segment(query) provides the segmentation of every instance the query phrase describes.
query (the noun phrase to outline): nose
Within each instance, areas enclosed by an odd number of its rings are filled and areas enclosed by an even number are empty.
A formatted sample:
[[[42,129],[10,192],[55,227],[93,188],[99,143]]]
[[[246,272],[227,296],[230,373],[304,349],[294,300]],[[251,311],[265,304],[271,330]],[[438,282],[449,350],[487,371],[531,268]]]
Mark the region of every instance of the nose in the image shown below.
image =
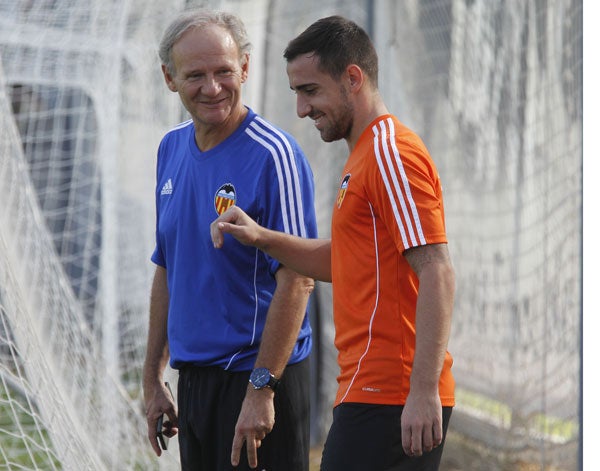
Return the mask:
[[[299,94],[297,96],[297,115],[301,118],[303,118],[309,115],[311,111],[311,106],[305,98]]]
[[[207,76],[202,86],[202,92],[204,95],[215,96],[220,92],[221,86],[220,82],[216,76],[212,75],[207,75]]]

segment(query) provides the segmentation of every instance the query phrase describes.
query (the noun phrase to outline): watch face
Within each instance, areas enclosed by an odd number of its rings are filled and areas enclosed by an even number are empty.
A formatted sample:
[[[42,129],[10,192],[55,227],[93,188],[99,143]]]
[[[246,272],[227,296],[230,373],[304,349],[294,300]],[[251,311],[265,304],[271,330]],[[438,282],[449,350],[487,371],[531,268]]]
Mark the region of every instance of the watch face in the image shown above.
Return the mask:
[[[257,368],[252,371],[250,377],[250,381],[254,388],[258,389],[266,387],[269,383],[271,375],[267,368]]]

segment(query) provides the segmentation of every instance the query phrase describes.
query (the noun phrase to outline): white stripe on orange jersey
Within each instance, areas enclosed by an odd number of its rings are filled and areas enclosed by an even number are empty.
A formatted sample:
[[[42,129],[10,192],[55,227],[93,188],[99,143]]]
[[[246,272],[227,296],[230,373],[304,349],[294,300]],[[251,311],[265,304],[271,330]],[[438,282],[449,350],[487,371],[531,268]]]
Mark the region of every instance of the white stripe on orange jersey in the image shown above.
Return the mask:
[[[375,155],[378,165],[402,239],[405,248],[415,247],[426,243],[417,209],[411,192],[409,182],[395,142],[395,130],[392,118],[378,122],[381,130],[377,126],[373,126]],[[403,210],[401,216],[398,206]],[[384,156],[380,155],[382,149]]]

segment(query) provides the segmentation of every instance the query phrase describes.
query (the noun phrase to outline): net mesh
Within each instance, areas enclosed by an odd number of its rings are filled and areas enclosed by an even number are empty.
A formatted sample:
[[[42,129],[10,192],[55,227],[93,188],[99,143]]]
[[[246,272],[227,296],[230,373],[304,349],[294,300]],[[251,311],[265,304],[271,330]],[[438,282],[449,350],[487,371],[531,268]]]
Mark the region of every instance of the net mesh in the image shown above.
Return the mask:
[[[347,149],[344,143],[323,144],[310,123],[295,116],[295,97],[289,90],[282,53],[287,41],[319,17],[338,13],[356,20],[369,31],[380,54],[380,90],[390,110],[421,135],[437,164],[444,186],[449,245],[457,275],[457,292],[450,349],[455,359],[457,399],[450,434],[467,437],[495,458],[478,467],[467,459],[466,445],[448,442],[445,459],[460,469],[515,469],[518,463],[532,463],[540,469],[577,470],[580,421],[582,137],[582,1],[572,0],[506,2],[499,0],[380,0],[376,1],[288,0],[173,1],[167,6],[157,0],[0,0],[0,182],[3,196],[0,212],[0,467],[8,469],[178,469],[176,445],[158,460],[147,443],[141,392],[141,369],[145,347],[154,227],[153,187],[156,148],[163,133],[185,118],[176,95],[166,90],[156,55],[157,42],[172,13],[196,5],[233,10],[243,18],[253,43],[250,76],[245,92],[245,103],[296,136],[312,164],[316,181],[316,201],[320,236],[328,237],[331,210]],[[315,337],[312,409],[312,442],[321,443],[329,424],[338,371],[332,333],[330,285],[318,284],[312,315]]]

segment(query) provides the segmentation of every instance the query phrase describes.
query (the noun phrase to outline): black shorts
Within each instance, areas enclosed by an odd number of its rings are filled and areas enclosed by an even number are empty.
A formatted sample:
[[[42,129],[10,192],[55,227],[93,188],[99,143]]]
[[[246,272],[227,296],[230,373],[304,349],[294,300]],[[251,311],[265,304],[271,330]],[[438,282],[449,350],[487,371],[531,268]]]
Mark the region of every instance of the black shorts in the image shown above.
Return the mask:
[[[187,366],[180,370],[178,383],[179,443],[182,470],[207,471],[250,470],[245,447],[242,448],[239,467],[233,468],[230,459],[235,427],[248,384],[249,372],[229,372],[217,367],[203,367]],[[297,471],[308,471],[310,442],[309,415],[309,359],[287,366],[274,396],[275,422],[273,430],[266,436],[258,450],[258,467],[254,470],[278,471],[282,470]]]
[[[409,457],[403,452],[400,421],[403,406],[344,403],[334,408],[333,421],[324,448],[320,471],[438,471],[452,407],[444,407],[442,411],[443,421],[443,440],[441,445],[419,457]]]

